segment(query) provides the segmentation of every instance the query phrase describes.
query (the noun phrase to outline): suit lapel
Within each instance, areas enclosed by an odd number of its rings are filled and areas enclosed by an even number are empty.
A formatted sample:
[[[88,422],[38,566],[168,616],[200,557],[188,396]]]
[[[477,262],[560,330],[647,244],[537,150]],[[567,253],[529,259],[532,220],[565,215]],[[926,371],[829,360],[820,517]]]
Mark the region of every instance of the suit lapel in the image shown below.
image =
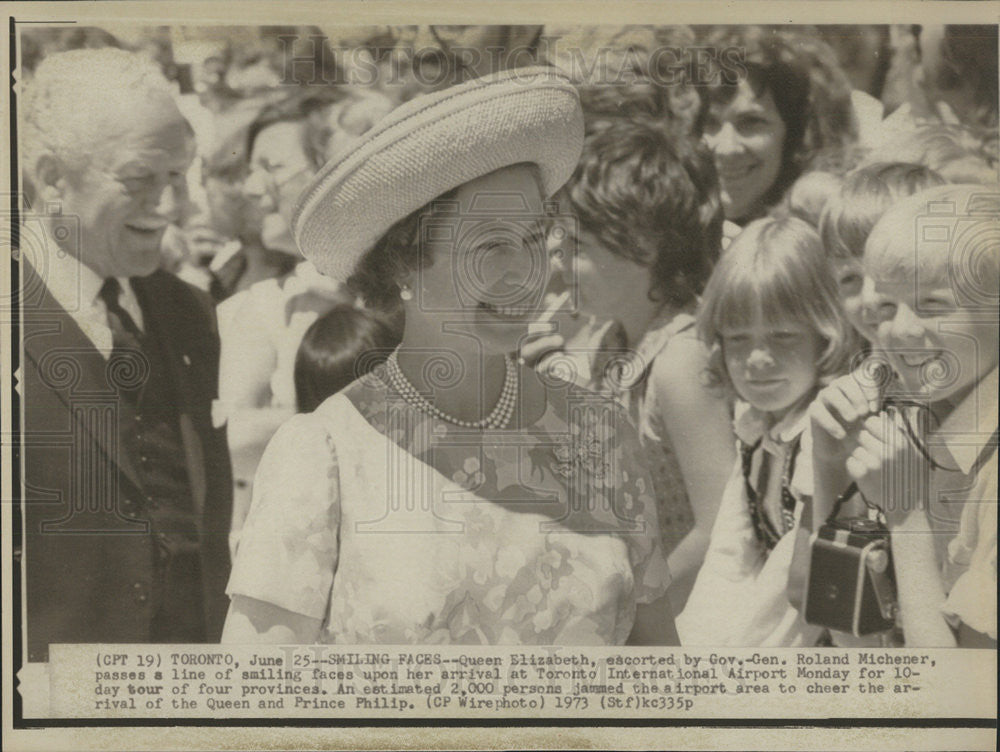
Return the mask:
[[[114,405],[118,398],[109,385],[107,369],[108,363],[71,316],[61,307],[29,264],[24,263],[23,268],[23,342],[25,354],[35,367],[41,382],[50,388],[66,406],[74,420],[100,447],[103,454],[118,466],[134,485],[141,489],[142,485],[126,454],[109,444],[112,436],[98,421],[88,420],[86,407]],[[26,410],[31,408],[31,396],[26,396]]]

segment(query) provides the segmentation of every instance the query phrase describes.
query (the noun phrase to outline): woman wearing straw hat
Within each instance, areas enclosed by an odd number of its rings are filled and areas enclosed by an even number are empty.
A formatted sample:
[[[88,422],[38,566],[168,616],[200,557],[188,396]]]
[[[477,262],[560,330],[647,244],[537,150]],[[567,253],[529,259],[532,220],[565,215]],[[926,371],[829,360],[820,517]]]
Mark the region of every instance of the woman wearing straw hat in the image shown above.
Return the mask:
[[[402,343],[381,367],[280,429],[266,451],[255,481],[254,496],[228,589],[232,602],[224,642],[376,644],[677,644],[666,591],[670,578],[658,537],[655,507],[645,469],[636,465],[637,439],[621,409],[601,397],[534,373],[513,358],[537,312],[548,277],[546,201],[570,175],[582,150],[582,117],[573,85],[553,69],[538,67],[500,72],[412,100],[393,111],[342,156],[327,163],[302,195],[293,223],[298,245],[323,273],[347,282],[372,305],[401,304],[405,320]]]

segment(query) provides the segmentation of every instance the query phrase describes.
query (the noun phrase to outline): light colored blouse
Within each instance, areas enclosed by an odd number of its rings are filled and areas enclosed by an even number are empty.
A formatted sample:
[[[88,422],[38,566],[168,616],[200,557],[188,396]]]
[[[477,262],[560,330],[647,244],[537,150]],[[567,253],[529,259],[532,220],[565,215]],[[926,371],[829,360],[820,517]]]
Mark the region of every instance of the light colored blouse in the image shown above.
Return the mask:
[[[224,358],[239,359],[241,354],[226,346],[234,339],[233,330],[251,328],[275,355],[275,368],[270,374],[245,374],[249,377],[267,378],[271,395],[270,406],[295,410],[294,363],[299,346],[306,331],[316,319],[338,303],[351,303],[352,299],[338,282],[320,274],[310,262],[303,261],[289,274],[281,278],[265,279],[222,302],[216,309]],[[225,393],[225,385],[221,386],[220,393]]]
[[[783,469],[794,446],[798,441],[798,457],[789,481],[789,490],[796,503],[793,515],[794,525],[783,534],[770,553],[758,538],[750,511],[741,457],[737,458],[724,491],[717,518],[712,530],[707,554],[684,610],[676,621],[682,645],[723,646],[814,646],[823,632],[822,627],[806,624],[799,611],[788,602],[787,589],[795,548],[796,534],[805,507],[813,493],[811,435],[806,411],[794,412],[775,425],[763,414],[744,403],[738,403],[734,431],[744,446],[758,445],[752,456],[750,482],[760,478],[760,467],[766,456],[772,468],[765,488],[758,488],[763,512],[777,531],[783,530],[780,496]]]
[[[999,371],[995,369],[986,375],[935,431],[928,436],[927,443],[931,451],[944,466],[956,468],[959,472],[938,470],[931,473],[931,490],[928,514],[938,552],[947,599],[942,606],[943,615],[955,627],[961,622],[995,640],[997,636],[997,489],[998,453],[994,442],[996,438]]]
[[[323,403],[314,413],[294,417],[279,430],[265,452],[254,485],[254,496],[227,592],[253,598],[323,621],[321,642],[344,644],[622,644],[631,632],[637,603],[652,602],[664,594],[671,580],[657,533],[656,509],[647,475],[636,462],[635,437],[621,411],[591,394],[567,386],[565,399],[551,400],[542,417],[526,429],[496,432],[484,440],[394,400],[384,384],[382,367]]]

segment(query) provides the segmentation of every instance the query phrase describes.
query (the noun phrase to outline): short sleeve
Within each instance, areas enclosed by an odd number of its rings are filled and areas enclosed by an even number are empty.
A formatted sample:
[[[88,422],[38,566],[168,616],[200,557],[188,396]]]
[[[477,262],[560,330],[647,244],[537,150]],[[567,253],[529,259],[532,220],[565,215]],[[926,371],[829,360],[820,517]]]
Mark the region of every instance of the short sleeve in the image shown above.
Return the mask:
[[[964,570],[952,587],[943,608],[944,615],[953,623],[960,621],[976,631],[997,639],[997,504],[996,461],[984,467],[986,482],[982,491],[965,502],[960,520],[958,535],[949,543],[948,554],[951,566]]]
[[[629,559],[633,572],[636,603],[650,603],[656,601],[666,593],[672,579],[667,562],[667,557],[662,545],[656,504],[651,477],[639,460],[644,456],[635,430],[622,408],[616,411],[616,435],[618,439],[615,449],[621,469],[621,498],[626,516],[642,525],[639,531],[625,536],[629,551]]]
[[[267,446],[255,476],[252,503],[242,532],[226,594],[251,597],[300,614],[321,619],[325,616],[337,563],[340,511],[338,466],[333,441],[320,418],[314,414],[295,416],[281,427]]]

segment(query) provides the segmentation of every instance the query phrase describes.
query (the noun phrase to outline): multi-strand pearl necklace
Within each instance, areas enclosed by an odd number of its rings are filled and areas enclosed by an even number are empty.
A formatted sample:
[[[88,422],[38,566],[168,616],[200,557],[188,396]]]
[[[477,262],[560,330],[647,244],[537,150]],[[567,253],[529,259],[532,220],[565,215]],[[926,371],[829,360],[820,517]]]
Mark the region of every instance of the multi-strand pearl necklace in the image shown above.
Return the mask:
[[[387,374],[392,386],[406,402],[428,414],[443,420],[465,428],[482,428],[497,430],[506,428],[512,416],[518,392],[518,372],[516,362],[510,356],[505,356],[505,379],[499,399],[495,407],[486,418],[476,421],[461,420],[449,415],[434,405],[418,392],[399,367],[395,350],[386,360]]]

